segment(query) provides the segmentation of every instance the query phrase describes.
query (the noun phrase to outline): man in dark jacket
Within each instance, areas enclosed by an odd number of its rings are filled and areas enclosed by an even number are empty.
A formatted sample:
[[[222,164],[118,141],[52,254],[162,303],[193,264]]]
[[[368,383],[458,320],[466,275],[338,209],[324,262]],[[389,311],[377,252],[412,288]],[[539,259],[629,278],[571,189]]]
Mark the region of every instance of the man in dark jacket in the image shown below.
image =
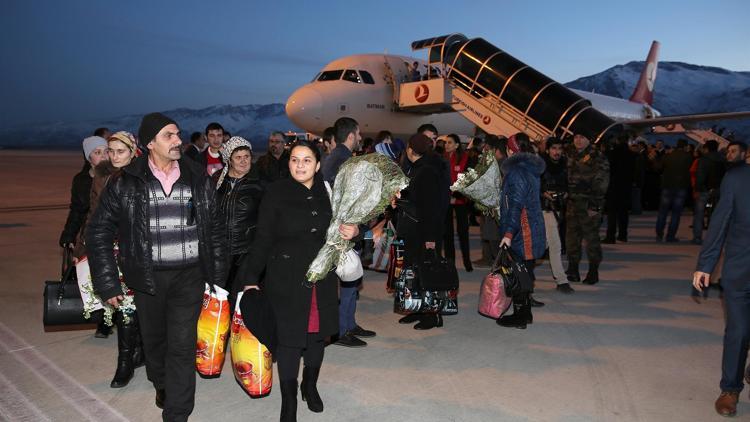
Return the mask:
[[[670,153],[663,156],[662,161],[662,189],[660,203],[656,225],[656,242],[664,241],[664,230],[666,225],[667,215],[671,213],[670,221],[666,236],[666,242],[677,242],[676,234],[679,227],[680,219],[690,184],[690,169],[693,158],[685,149],[688,142],[684,139],[679,139],[674,150]]]
[[[610,170],[610,180],[605,203],[607,218],[607,233],[603,243],[614,244],[617,240],[627,243],[629,218],[629,211],[632,200],[633,177],[635,170],[635,154],[628,149],[627,139],[623,137],[617,140],[612,149],[607,152]]]
[[[574,292],[569,283],[562,262],[562,247],[564,236],[560,235],[565,231],[565,202],[568,195],[567,166],[567,161],[563,154],[564,144],[560,138],[549,138],[546,144],[546,153],[542,156],[545,162],[545,170],[541,177],[541,183],[542,205],[546,238],[552,272],[557,284],[556,290],[565,294],[570,294]]]
[[[94,288],[101,299],[116,308],[124,297],[113,252],[113,241],[119,240],[119,267],[129,288],[134,291],[134,302],[137,308],[146,358],[147,375],[156,388],[156,405],[163,409],[163,420],[184,422],[193,410],[195,389],[195,347],[197,339],[196,326],[201,307],[205,282],[224,287],[226,272],[223,220],[216,217],[213,185],[207,176],[205,169],[189,159],[181,159],[181,142],[177,125],[173,120],[159,113],[144,115],[139,131],[139,138],[147,144],[149,156],[136,160],[111,179],[101,197],[99,205],[87,228],[86,238]]]
[[[721,393],[715,403],[715,409],[721,416],[735,416],[739,393],[743,390],[743,374],[746,382],[750,383],[750,373],[745,372],[745,366],[748,355],[748,345],[750,341],[750,267],[746,252],[750,246],[750,195],[747,195],[747,188],[750,184],[750,166],[742,164],[729,170],[721,184],[719,201],[710,223],[705,241],[701,249],[693,279],[693,287],[700,290],[709,286],[710,275],[713,271],[725,245],[724,262],[721,275],[721,284],[723,288],[726,319],[723,346],[721,387]]]
[[[267,185],[279,179],[289,177],[289,169],[288,165],[289,159],[289,153],[285,149],[285,139],[284,134],[278,131],[275,131],[270,134],[268,141],[268,148],[267,153],[259,158],[255,165],[257,169],[259,178],[263,184]]]
[[[336,147],[331,152],[322,162],[321,171],[324,179],[330,186],[334,185],[335,179],[342,164],[352,157],[353,153],[361,149],[361,137],[358,123],[353,119],[346,117],[342,117],[335,122],[333,130]],[[355,318],[358,289],[362,282],[362,278],[354,281],[348,282],[340,281],[339,300],[339,338],[334,344],[347,347],[363,347],[368,344],[358,337],[373,337],[377,334],[358,325]],[[362,227],[359,232],[364,233],[367,228]]]
[[[718,151],[718,142],[709,139],[704,145],[704,150],[705,154],[699,159],[696,175],[695,195],[696,196],[693,219],[693,236],[692,243],[697,244],[702,244],[702,234],[704,227],[704,221],[706,206],[710,199],[714,204],[717,198],[718,192],[725,169],[726,163],[724,158]]]

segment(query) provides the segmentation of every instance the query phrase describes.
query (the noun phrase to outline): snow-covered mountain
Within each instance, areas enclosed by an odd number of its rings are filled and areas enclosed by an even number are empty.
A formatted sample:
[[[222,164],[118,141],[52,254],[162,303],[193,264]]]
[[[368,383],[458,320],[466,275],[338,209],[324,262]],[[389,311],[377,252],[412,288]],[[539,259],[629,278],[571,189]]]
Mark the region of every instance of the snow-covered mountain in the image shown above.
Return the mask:
[[[737,72],[715,67],[700,66],[679,62],[659,62],[654,92],[654,107],[664,115],[686,114],[712,112],[750,111],[750,72]],[[633,61],[623,65],[618,65],[597,74],[580,78],[566,84],[568,87],[627,99],[632,94],[645,63],[641,61]],[[750,141],[750,119],[730,121],[706,122],[701,125],[707,128],[715,124],[719,127],[725,127],[734,130],[739,140]]]
[[[196,110],[184,108],[162,111],[167,115],[177,121],[181,129],[183,142],[187,142],[192,132],[203,131],[210,122],[218,122],[231,134],[245,137],[261,150],[265,149],[267,136],[272,130],[289,131],[299,131],[286,117],[283,103],[276,103],[264,105],[244,105],[240,106],[220,105]],[[19,148],[36,148],[46,146],[52,146],[60,148],[79,147],[82,139],[88,136],[98,127],[106,127],[112,130],[126,130],[136,134],[142,118],[143,113],[112,118],[71,122],[58,122],[29,125],[7,129],[0,129],[0,146]]]

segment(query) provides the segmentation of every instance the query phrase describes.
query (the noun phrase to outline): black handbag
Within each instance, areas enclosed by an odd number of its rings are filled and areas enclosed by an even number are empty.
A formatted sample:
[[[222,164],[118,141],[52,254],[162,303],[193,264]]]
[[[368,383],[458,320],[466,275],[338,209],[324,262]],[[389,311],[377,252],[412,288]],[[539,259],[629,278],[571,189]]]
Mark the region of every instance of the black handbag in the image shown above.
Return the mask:
[[[425,257],[423,261],[415,267],[416,271],[416,275],[421,289],[431,291],[446,291],[458,289],[459,281],[457,271],[453,263],[449,263],[446,259],[438,255],[434,249],[429,249],[425,251]]]
[[[44,291],[44,305],[43,322],[44,326],[76,325],[77,324],[90,324],[97,321],[93,319],[86,319],[84,316],[83,303],[77,281],[74,275],[75,267],[70,261],[70,257],[71,253],[69,248],[65,248],[61,273],[62,273],[60,281],[46,281]]]
[[[493,272],[497,272],[502,276],[505,290],[507,296],[512,297],[531,292],[533,288],[533,281],[529,272],[523,261],[518,258],[508,246],[503,245],[495,262]]]

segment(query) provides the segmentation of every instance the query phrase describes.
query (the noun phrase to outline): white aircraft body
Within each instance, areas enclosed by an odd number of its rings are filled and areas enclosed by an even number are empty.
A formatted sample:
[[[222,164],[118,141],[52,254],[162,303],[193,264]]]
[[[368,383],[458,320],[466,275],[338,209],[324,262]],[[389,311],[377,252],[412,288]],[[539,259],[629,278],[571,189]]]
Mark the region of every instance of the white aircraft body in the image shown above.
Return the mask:
[[[294,92],[286,102],[286,114],[292,122],[306,131],[319,135],[341,117],[351,117],[358,121],[362,135],[374,137],[380,130],[388,130],[398,137],[407,138],[423,123],[433,123],[441,133],[453,133],[472,136],[478,127],[489,133],[508,135],[529,128],[527,123],[519,123],[517,118],[505,118],[504,126],[481,127],[500,120],[492,113],[492,105],[488,103],[474,103],[468,89],[463,93],[445,99],[445,103],[430,107],[404,107],[398,96],[408,85],[410,101],[421,103],[428,96],[450,96],[439,89],[428,90],[427,83],[414,85],[409,66],[415,61],[426,79],[442,78],[450,70],[448,66],[411,57],[383,54],[363,54],[344,57],[328,63],[314,79]],[[591,107],[616,122],[624,122],[633,127],[642,129],[657,126],[673,127],[677,123],[725,118],[747,117],[750,113],[746,112],[661,117],[660,113],[652,107],[659,43],[654,41],[638,83],[630,100],[577,90],[570,90],[589,102]],[[446,80],[446,84],[456,87],[455,81]],[[541,138],[545,131],[536,131],[536,135]],[[414,42],[413,49],[426,48],[430,45],[416,47]],[[482,95],[473,95],[480,101]]]

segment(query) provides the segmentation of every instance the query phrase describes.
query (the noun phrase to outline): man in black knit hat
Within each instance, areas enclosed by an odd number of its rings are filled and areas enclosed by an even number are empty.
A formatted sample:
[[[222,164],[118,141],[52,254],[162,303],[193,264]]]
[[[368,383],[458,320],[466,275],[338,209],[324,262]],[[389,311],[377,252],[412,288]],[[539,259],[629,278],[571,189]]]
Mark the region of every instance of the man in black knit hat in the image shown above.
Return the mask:
[[[195,350],[197,338],[196,326],[201,307],[205,281],[223,287],[226,280],[222,220],[215,217],[214,189],[205,169],[189,159],[181,159],[181,143],[178,126],[173,120],[159,113],[144,115],[139,131],[139,139],[149,149],[149,155],[135,160],[109,182],[101,197],[100,203],[86,232],[94,289],[102,300],[117,308],[123,296],[112,246],[116,237],[119,242],[118,262],[126,284],[135,292],[134,300],[138,313],[146,358],[147,377],[156,387],[156,405],[163,409],[163,419],[167,421],[185,421],[193,410],[195,390]]]

